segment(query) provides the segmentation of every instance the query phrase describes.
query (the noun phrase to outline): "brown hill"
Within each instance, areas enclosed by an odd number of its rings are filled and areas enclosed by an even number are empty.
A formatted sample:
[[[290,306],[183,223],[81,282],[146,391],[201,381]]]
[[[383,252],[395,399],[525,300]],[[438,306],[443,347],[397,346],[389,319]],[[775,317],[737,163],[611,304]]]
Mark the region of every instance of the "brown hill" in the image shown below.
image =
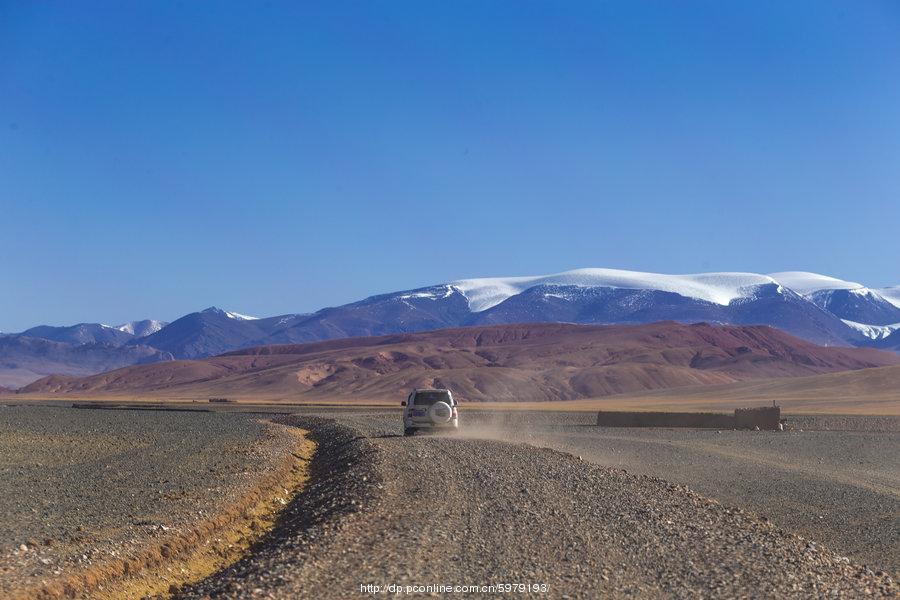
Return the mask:
[[[768,327],[689,325],[666,322],[637,326],[590,326],[559,324],[508,325],[443,330],[423,333],[347,339],[297,345],[263,346],[196,361],[177,361],[129,367],[84,378],[53,376],[38,380],[20,391],[37,395],[61,395],[201,399],[217,396],[246,400],[296,401],[397,399],[416,386],[449,386],[464,401],[565,400],[685,386],[724,384],[743,380],[799,376],[899,364],[899,355],[868,349],[819,347]]]

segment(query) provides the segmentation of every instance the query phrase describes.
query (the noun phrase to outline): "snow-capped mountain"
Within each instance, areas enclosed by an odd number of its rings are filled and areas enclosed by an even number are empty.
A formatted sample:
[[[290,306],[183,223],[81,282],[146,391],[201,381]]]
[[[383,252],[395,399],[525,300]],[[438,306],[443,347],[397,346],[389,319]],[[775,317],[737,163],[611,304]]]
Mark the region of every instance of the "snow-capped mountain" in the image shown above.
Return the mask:
[[[864,288],[849,290],[842,290],[836,289],[816,291],[806,296],[810,301],[843,319],[873,325],[889,325],[900,321],[900,307],[896,306],[872,290]]]
[[[851,282],[815,273],[798,271],[773,273],[770,276],[781,284],[804,296],[825,290],[857,290],[866,287],[858,283]]]
[[[283,315],[261,319],[226,310],[216,307],[210,307],[201,311],[186,315],[172,322],[155,333],[134,342],[148,345],[170,353],[178,359],[189,359],[210,356],[249,345],[268,338],[275,330],[289,326],[297,315]]]
[[[167,322],[149,319],[134,321],[116,326],[115,329],[129,334],[136,337],[144,337],[158,331],[167,325]]]
[[[900,329],[900,323],[898,323],[887,325],[868,325],[847,320],[843,320],[845,324],[859,331],[866,337],[875,340],[880,340],[889,337],[891,334]]]
[[[640,323],[662,320],[689,322],[705,321],[736,324],[768,324],[820,344],[845,345],[865,341],[862,333],[844,323],[839,317],[786,286],[776,276],[748,273],[712,273],[685,275],[671,275],[608,269],[580,269],[550,275],[527,277],[497,277],[459,280],[428,287],[375,296],[348,305],[321,310],[274,334],[272,342],[301,342],[329,338],[417,331],[442,327],[525,322]],[[816,286],[805,286],[803,292],[815,291]]]
[[[201,311],[201,313],[214,314],[221,315],[231,319],[242,321],[248,321],[259,320],[259,317],[250,316],[231,311],[227,311],[217,307],[213,306]]]
[[[893,287],[882,288],[874,290],[874,291],[887,301],[900,308],[900,286],[895,286]]]
[[[147,319],[113,327],[96,324],[82,324],[66,328],[37,327],[21,334],[72,343],[149,344],[183,359],[205,356],[253,344],[306,342],[324,339],[428,330],[443,327],[524,322],[643,323],[660,320],[741,324],[768,324],[817,343],[832,345],[863,345],[889,336],[900,322],[900,287],[871,289],[861,284],[814,273],[796,271],[765,274],[733,272],[674,275],[601,268],[590,268],[529,277],[497,277],[462,279],[427,287],[373,296],[347,305],[326,308],[312,314],[294,314],[262,319],[212,306],[167,324]]]
[[[494,277],[457,280],[426,287],[377,295],[343,306],[325,308],[311,314],[294,314],[257,318],[215,307],[192,313],[167,324],[147,320],[111,327],[99,324],[81,324],[70,327],[37,327],[16,335],[51,340],[73,345],[99,343],[114,347],[146,346],[160,351],[154,357],[199,358],[256,345],[305,342],[350,337],[422,331],[442,328],[494,324],[547,322],[637,324],[665,320],[743,325],[767,324],[818,344],[869,346],[900,351],[900,286],[873,290],[861,284],[807,272],[761,274],[733,272],[675,275],[597,268],[528,277]]]
[[[801,294],[813,303],[840,318],[849,326],[869,338],[874,339],[885,337],[893,330],[884,330],[900,322],[900,305],[893,302],[879,290],[872,290],[858,283],[845,281],[812,273],[798,272],[772,274],[785,286]]]
[[[549,288],[593,288],[645,290],[673,293],[683,297],[726,306],[733,300],[753,294],[755,289],[763,285],[778,284],[770,276],[745,273],[711,273],[692,275],[670,275],[600,268],[586,268],[544,276],[528,277],[486,278],[459,280],[447,284],[462,293],[466,297],[473,312],[481,312],[529,289],[541,286]]]
[[[100,343],[119,346],[131,340],[134,336],[129,333],[107,325],[96,323],[81,323],[71,326],[50,326],[44,325],[31,328],[16,335],[26,337],[44,339],[59,342],[77,344]]]

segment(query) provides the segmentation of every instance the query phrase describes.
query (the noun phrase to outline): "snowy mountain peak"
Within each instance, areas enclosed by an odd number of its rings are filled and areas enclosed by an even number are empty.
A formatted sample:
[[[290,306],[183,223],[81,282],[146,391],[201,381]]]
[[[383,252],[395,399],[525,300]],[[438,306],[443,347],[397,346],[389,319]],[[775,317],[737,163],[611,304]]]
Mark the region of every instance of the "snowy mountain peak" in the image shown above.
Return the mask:
[[[201,311],[201,313],[214,314],[219,314],[235,320],[247,321],[248,320],[258,320],[258,317],[250,316],[235,312],[227,311],[217,307],[213,306]]]
[[[457,289],[468,299],[470,309],[474,312],[481,312],[499,304],[505,300],[535,286],[570,286],[590,288],[597,287],[658,290],[721,305],[727,305],[735,299],[750,297],[760,285],[779,285],[772,277],[758,274],[734,272],[728,273],[711,273],[684,275],[672,275],[602,268],[585,268],[544,276],[469,279],[455,281],[447,284]]]
[[[238,313],[234,312],[226,311],[225,315],[232,319],[239,320],[259,320],[259,317],[251,316]]]
[[[887,301],[900,309],[900,285],[891,287],[876,289],[875,292]]]
[[[818,291],[827,290],[841,290],[868,291],[864,286],[858,283],[846,281],[831,277],[809,272],[793,271],[769,274],[773,279],[778,281],[782,285],[793,290],[798,293],[805,296]]]
[[[142,320],[134,321],[113,327],[115,329],[139,337],[144,337],[155,333],[168,324],[162,321],[150,319]]]
[[[875,340],[880,340],[889,336],[894,332],[900,329],[900,323],[885,325],[872,325],[860,323],[844,319],[841,319],[845,324],[869,338]]]

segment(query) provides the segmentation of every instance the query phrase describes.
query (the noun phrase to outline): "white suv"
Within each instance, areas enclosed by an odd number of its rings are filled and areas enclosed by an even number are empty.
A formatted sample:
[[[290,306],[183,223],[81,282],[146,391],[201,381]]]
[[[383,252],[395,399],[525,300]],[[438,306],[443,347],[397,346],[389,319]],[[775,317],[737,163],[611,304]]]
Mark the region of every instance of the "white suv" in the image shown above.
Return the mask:
[[[409,395],[407,400],[401,403],[404,408],[403,413],[404,435],[411,435],[418,429],[458,428],[458,415],[457,404],[449,390],[445,389],[416,389]]]

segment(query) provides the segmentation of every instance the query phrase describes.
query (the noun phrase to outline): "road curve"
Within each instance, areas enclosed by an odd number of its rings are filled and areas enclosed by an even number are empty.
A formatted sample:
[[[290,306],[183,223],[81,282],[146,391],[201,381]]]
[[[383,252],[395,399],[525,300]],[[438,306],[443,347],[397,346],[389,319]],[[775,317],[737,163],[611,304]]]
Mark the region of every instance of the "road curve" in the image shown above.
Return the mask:
[[[578,456],[524,444],[487,440],[428,436],[403,438],[393,417],[345,416],[336,421],[306,417],[286,418],[310,430],[320,449],[311,465],[312,483],[287,508],[273,531],[245,558],[230,568],[178,593],[183,598],[363,598],[394,584],[405,597],[431,595],[406,586],[464,586],[470,591],[447,594],[454,597],[620,598],[755,597],[778,598],[897,596],[899,587],[885,574],[871,571],[746,512],[725,507],[679,486],[579,460]],[[509,583],[538,587],[505,594],[501,593]]]

